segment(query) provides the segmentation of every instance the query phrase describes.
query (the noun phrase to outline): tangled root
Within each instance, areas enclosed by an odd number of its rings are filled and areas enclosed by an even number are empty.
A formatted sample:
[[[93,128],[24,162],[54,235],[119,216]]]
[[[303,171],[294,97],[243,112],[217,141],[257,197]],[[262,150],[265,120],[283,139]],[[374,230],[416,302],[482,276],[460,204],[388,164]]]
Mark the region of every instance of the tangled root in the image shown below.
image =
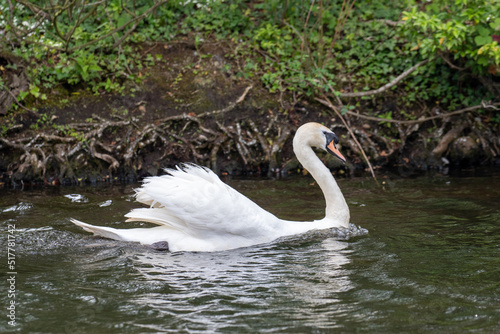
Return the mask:
[[[80,182],[99,170],[97,179],[105,181],[120,178],[133,176],[134,178],[147,175],[155,175],[160,172],[162,167],[172,166],[181,161],[190,161],[207,166],[216,171],[223,169],[228,165],[228,158],[240,160],[248,169],[257,168],[264,164],[276,170],[280,164],[279,154],[291,133],[291,128],[286,121],[281,125],[277,123],[278,115],[267,119],[267,123],[250,120],[241,120],[228,125],[212,120],[203,120],[208,115],[183,114],[157,120],[151,123],[139,125],[135,119],[125,120],[108,120],[93,114],[91,123],[78,123],[68,124],[66,128],[73,129],[71,133],[61,133],[56,130],[46,133],[37,134],[34,138],[22,138],[14,140],[0,138],[0,151],[12,161],[8,166],[3,166],[7,171],[4,175],[4,183],[7,178],[14,182],[18,180],[31,180],[54,184],[60,182],[73,183]]]

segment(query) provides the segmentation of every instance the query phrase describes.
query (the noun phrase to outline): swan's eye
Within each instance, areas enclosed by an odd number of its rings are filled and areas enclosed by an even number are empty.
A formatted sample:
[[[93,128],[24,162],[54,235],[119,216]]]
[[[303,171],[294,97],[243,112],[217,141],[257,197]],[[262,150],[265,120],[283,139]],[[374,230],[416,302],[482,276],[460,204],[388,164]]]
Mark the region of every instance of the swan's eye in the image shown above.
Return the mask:
[[[339,140],[336,134],[332,132],[325,132],[327,131],[323,132],[325,136],[326,140],[326,145],[333,141],[336,144],[338,144]]]

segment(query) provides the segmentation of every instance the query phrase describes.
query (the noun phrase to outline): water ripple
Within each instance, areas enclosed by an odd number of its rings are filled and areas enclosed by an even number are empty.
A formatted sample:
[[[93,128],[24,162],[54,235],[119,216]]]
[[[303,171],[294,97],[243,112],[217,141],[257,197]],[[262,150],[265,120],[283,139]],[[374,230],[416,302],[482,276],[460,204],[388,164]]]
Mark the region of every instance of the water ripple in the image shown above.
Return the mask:
[[[162,252],[134,243],[120,242],[89,236],[70,224],[66,218],[76,213],[92,222],[118,222],[132,206],[132,187],[101,189],[77,187],[70,189],[49,188],[31,192],[12,192],[1,198],[0,248],[7,248],[8,225],[16,225],[16,265],[20,323],[18,333],[73,333],[77,332],[136,333],[233,333],[237,332],[260,333],[361,332],[376,333],[425,332],[456,333],[466,331],[495,334],[500,328],[499,274],[500,213],[498,209],[499,187],[489,178],[439,180],[422,178],[397,180],[388,191],[367,187],[367,182],[348,179],[340,180],[351,208],[352,221],[361,226],[351,225],[348,230],[334,229],[285,238],[263,245],[217,253]],[[282,182],[246,182],[259,196],[262,203],[275,205],[290,218],[322,214],[325,210],[317,199],[322,195],[304,179]],[[0,332],[8,332],[6,322],[0,322]],[[273,186],[286,195],[277,198]],[[5,293],[0,299],[4,306],[8,301]]]

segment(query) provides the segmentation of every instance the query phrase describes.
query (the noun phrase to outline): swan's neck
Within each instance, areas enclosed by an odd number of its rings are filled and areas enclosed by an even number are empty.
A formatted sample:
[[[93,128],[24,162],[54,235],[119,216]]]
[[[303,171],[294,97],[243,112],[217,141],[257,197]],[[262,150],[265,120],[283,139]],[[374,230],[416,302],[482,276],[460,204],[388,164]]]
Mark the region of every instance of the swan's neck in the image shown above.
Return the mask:
[[[302,145],[294,145],[294,151],[299,161],[305,169],[309,171],[320,187],[324,195],[326,203],[325,217],[325,221],[331,221],[333,226],[339,226],[348,227],[349,223],[349,209],[342,193],[336,181],[330,171],[317,156],[311,147],[307,145]]]

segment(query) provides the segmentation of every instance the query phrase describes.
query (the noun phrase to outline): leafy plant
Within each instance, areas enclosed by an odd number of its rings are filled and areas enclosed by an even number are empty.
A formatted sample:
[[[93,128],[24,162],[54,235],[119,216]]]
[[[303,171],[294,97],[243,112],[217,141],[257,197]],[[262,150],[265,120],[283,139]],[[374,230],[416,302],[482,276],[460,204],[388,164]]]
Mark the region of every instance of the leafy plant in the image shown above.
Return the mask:
[[[161,56],[141,51],[145,43],[190,37],[199,55],[206,40],[216,38],[228,40],[234,48],[227,56],[234,60],[233,75],[247,79],[258,77],[271,92],[292,92],[296,98],[302,96],[316,97],[327,92],[334,98],[350,92],[368,92],[389,82],[411,66],[425,59],[437,59],[419,68],[403,81],[384,92],[385,96],[397,95],[400,106],[409,107],[416,103],[439,104],[452,108],[462,105],[470,105],[491,97],[494,87],[480,88],[468,79],[471,72],[475,76],[498,75],[499,59],[500,2],[492,0],[464,0],[421,2],[406,0],[387,2],[355,2],[351,0],[272,0],[260,1],[184,0],[178,1],[156,0],[115,0],[109,1],[69,0],[64,2],[12,0],[13,10],[0,0],[0,10],[4,15],[5,32],[0,38],[3,46],[26,61],[30,89],[18,97],[27,101],[44,99],[51,91],[62,87],[69,92],[86,89],[96,94],[107,93],[133,94],[134,82],[140,82],[145,77],[142,69],[161,61]],[[348,105],[363,103],[363,107],[376,109],[381,101],[371,97],[343,100]],[[174,87],[182,80],[180,76],[175,79]],[[229,64],[223,66],[229,72]]]
[[[167,29],[156,29],[162,22],[151,15],[158,7],[168,4],[166,0],[160,1],[147,0],[99,2],[72,0],[61,3],[55,2],[18,0],[12,2],[12,7],[4,2],[0,3],[0,10],[4,15],[5,33],[0,38],[3,46],[17,46],[12,49],[13,54],[22,58],[29,64],[27,71],[31,83],[29,91],[20,95],[21,101],[28,93],[36,99],[45,99],[45,91],[63,83],[72,89],[86,88],[96,93],[101,91],[112,92],[123,92],[125,82],[132,80],[136,81],[140,78],[134,70],[142,68],[142,61],[150,65],[158,58],[148,58],[142,60],[137,47],[131,44],[148,40],[148,34],[161,32]],[[163,13],[170,13],[169,6],[165,6]]]
[[[430,57],[437,54],[452,58],[460,66],[468,67],[478,74],[486,74],[489,70],[491,74],[500,73],[498,69],[500,65],[500,2],[493,0],[458,0],[452,1],[440,0],[428,5],[423,10],[417,6],[403,13],[405,24],[403,30],[404,34],[412,44],[412,50],[417,50],[425,57]]]

